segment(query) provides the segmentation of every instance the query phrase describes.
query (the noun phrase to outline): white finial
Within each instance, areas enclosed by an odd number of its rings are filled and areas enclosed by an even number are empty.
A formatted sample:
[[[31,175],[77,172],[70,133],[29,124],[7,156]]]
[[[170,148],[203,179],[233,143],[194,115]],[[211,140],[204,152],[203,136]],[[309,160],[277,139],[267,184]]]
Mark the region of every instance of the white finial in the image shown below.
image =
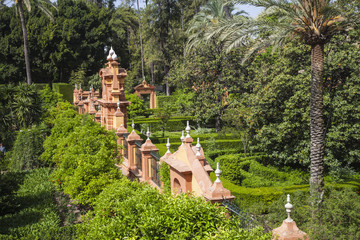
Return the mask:
[[[132,119],[132,123],[131,126],[133,130],[132,131],[136,130],[135,129],[134,119],[133,121]]]
[[[90,90],[90,92],[93,88],[93,85],[91,83]]]
[[[147,138],[148,141],[150,138],[150,134],[151,134],[149,130],[149,128],[148,126],[146,134]]]
[[[182,137],[181,135],[180,139],[182,143],[181,145],[185,144],[184,143],[184,138],[185,140],[184,133],[184,129],[182,132]]]
[[[166,146],[167,148],[167,152],[165,153],[170,153],[171,155],[170,149],[171,143],[170,145],[169,139],[168,137]]]
[[[79,89],[81,89],[81,82],[79,85]]]
[[[187,121],[187,125],[185,129],[185,130],[187,133],[186,138],[191,138],[190,133],[191,127],[190,129],[189,122],[190,121]]]
[[[290,214],[293,207],[293,206],[290,202],[290,194],[288,194],[287,197],[287,204],[285,204],[286,211],[288,214],[288,218],[284,221],[288,222],[292,222],[293,220],[292,218],[291,220]]]
[[[197,148],[196,156],[201,156],[200,150],[201,146],[199,139],[198,137],[197,139],[196,150]]]
[[[77,91],[77,84],[75,82],[75,88]]]
[[[217,178],[215,181],[215,183],[220,183],[221,181],[219,177],[220,177],[221,171],[219,168],[219,162],[217,162],[217,169],[215,170],[215,174]]]
[[[112,59],[115,60],[117,60],[117,56],[115,52],[114,53],[112,56]]]
[[[108,54],[112,56],[115,52],[112,47],[111,45],[111,48],[109,52],[110,53]]]
[[[117,109],[120,110],[120,102],[118,100],[117,105]]]
[[[109,55],[107,56],[107,60],[111,60],[110,59],[114,60],[112,56],[115,52],[114,51],[111,45],[111,48],[109,52]]]

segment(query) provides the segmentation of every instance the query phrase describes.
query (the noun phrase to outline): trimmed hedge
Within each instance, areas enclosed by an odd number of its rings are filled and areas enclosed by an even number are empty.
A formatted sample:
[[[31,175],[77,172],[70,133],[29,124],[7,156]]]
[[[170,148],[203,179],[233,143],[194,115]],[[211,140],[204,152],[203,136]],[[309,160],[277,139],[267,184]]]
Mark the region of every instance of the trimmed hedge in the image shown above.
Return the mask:
[[[168,131],[180,131],[185,129],[188,120],[192,126],[193,125],[194,125],[193,117],[189,116],[191,117],[173,117],[168,121],[165,129]],[[161,131],[161,127],[162,127],[160,120],[157,118],[142,118],[138,119],[134,119],[134,123],[138,126],[136,126],[137,129],[141,129],[146,132],[147,127],[151,127],[150,128],[152,132],[159,131]],[[133,119],[128,119],[129,123],[131,123]]]
[[[73,103],[73,90],[74,88],[72,84],[64,83],[54,83],[53,82],[52,87],[54,91],[59,93],[62,94],[64,99],[71,103]]]
[[[36,89],[38,90],[42,90],[46,88],[46,87],[50,85],[46,83],[36,83],[34,84]]]
[[[240,185],[250,187],[263,187],[284,186],[300,184],[305,184],[308,180],[308,175],[302,172],[295,170],[280,171],[276,168],[271,166],[264,166],[259,162],[265,162],[270,157],[262,155],[252,156],[245,158],[244,159],[243,154],[228,154],[216,158],[215,161],[220,163],[222,171],[223,176],[234,183]]]

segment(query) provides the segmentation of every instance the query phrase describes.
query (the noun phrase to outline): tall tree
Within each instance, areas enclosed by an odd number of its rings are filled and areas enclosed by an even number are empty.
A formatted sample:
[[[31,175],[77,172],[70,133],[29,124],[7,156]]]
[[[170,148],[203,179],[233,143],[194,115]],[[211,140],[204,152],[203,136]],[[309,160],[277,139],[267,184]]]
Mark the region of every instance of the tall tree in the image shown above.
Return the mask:
[[[351,10],[351,6],[341,1],[319,0],[250,0],[248,1],[238,1],[242,3],[246,2],[256,6],[265,8],[262,19],[254,21],[249,21],[246,26],[237,24],[236,19],[228,21],[223,21],[217,32],[222,32],[222,38],[226,40],[226,45],[229,50],[243,43],[249,35],[256,36],[264,36],[257,40],[255,44],[249,53],[249,55],[270,45],[278,46],[288,38],[294,35],[299,35],[303,42],[311,47],[311,71],[310,120],[310,150],[311,166],[310,189],[313,200],[313,204],[322,202],[324,181],[323,177],[324,167],[324,136],[323,101],[324,48],[330,39],[335,35],[346,29],[360,19],[358,10]]]
[[[32,2],[29,0],[15,0],[15,3],[19,12],[21,23],[23,35],[24,47],[24,53],[26,68],[27,83],[30,84],[32,83],[31,75],[30,58],[29,54],[28,41],[26,25],[24,15],[23,4],[24,4],[29,12],[31,11],[31,5],[32,3],[39,8],[52,20],[52,14],[48,8],[50,6],[55,8],[55,7],[51,2],[50,0],[36,0]]]
[[[141,16],[139,4],[139,0],[137,0],[137,7],[138,15],[139,31],[140,46],[141,54],[141,58],[142,74],[142,80],[145,80],[144,63],[144,56],[143,49],[142,32],[141,34],[142,29],[141,20]]]
[[[204,82],[208,81],[208,83],[215,88],[208,87],[202,90],[213,90],[211,93],[204,91],[204,99],[210,97],[211,101],[216,104],[210,110],[213,114],[204,114],[215,118],[215,124],[217,132],[221,130],[221,119],[225,109],[224,99],[228,92],[230,86],[227,81],[224,81],[227,77],[225,73],[228,68],[224,65],[230,62],[223,53],[223,44],[218,34],[211,37],[210,41],[206,41],[204,37],[208,29],[213,29],[222,19],[231,19],[232,15],[229,13],[234,9],[233,5],[223,1],[224,0],[209,0],[207,3],[198,14],[196,14],[191,22],[187,32],[188,32],[189,36],[186,50],[189,55],[193,50],[202,52],[197,54],[200,56],[206,55],[211,56],[206,59],[214,62],[210,65],[215,68],[215,74],[210,78],[206,79],[205,75],[200,80]],[[213,52],[213,54],[205,53],[207,51],[201,50],[205,46],[209,47]],[[237,16],[243,20],[244,16]],[[217,58],[217,62],[213,60]],[[211,81],[215,81],[212,84]]]

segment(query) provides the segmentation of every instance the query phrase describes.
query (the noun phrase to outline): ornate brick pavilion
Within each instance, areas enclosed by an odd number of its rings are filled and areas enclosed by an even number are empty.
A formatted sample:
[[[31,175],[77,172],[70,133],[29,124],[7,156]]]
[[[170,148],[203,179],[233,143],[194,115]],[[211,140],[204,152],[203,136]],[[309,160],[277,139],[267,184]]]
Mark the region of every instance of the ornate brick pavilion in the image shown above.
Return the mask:
[[[220,181],[219,176],[221,171],[218,168],[215,172],[218,177],[214,183],[211,180],[209,175],[213,170],[206,160],[199,141],[193,146],[193,140],[190,135],[190,128],[189,123],[186,128],[187,135],[181,138],[182,144],[175,153],[170,153],[170,143],[167,144],[168,150],[166,154],[160,158],[157,147],[150,141],[150,131],[146,132],[148,137],[144,144],[142,139],[135,131],[135,125],[132,124],[133,129],[130,134],[127,130],[127,107],[131,103],[125,99],[124,85],[127,74],[125,69],[119,67],[115,51],[111,48],[107,57],[108,61],[105,68],[100,69],[99,75],[102,79],[102,99],[98,99],[100,93],[91,87],[89,91],[84,91],[80,88],[75,87],[74,92],[74,105],[76,105],[80,114],[87,113],[95,115],[95,120],[105,127],[109,130],[115,130],[118,137],[117,143],[124,147],[121,151],[124,159],[121,166],[122,172],[130,178],[144,181],[161,190],[162,186],[159,171],[161,162],[167,163],[170,167],[171,188],[174,193],[180,193],[193,192],[196,196],[201,196],[212,202],[220,202],[224,199],[230,200],[234,199],[229,190],[225,189]],[[150,85],[144,81],[134,89],[138,94],[150,94],[150,105],[155,108],[155,87]]]
[[[79,114],[88,113],[95,116],[95,120],[109,130],[116,130],[116,135],[118,136],[117,143],[122,146],[121,153],[123,156],[123,160],[122,164],[118,166],[127,177],[145,182],[162,191],[163,184],[160,180],[159,170],[160,164],[164,162],[170,166],[170,174],[171,188],[172,192],[176,194],[192,192],[194,195],[204,197],[207,201],[223,203],[224,199],[232,201],[235,197],[224,187],[219,177],[221,173],[218,163],[215,172],[217,178],[213,183],[209,175],[213,170],[205,158],[203,149],[198,138],[196,145],[193,145],[193,139],[190,135],[190,130],[189,121],[185,130],[188,135],[184,136],[184,130],[181,139],[182,143],[174,153],[170,153],[170,147],[169,138],[166,146],[168,150],[163,157],[159,157],[157,148],[152,142],[150,138],[151,132],[147,131],[147,138],[144,144],[142,138],[135,132],[135,125],[133,122],[131,134],[127,129],[127,106],[132,103],[125,100],[124,84],[127,74],[125,68],[119,68],[115,51],[111,48],[107,59],[108,61],[105,68],[100,69],[99,74],[102,79],[102,99],[98,99],[100,93],[91,87],[89,91],[84,91],[76,86],[73,92],[74,105],[77,106]],[[288,217],[279,228],[273,230],[273,239],[293,240],[298,239],[310,239],[306,234],[297,228],[296,224],[290,217],[290,212],[293,207],[290,203],[290,196],[285,206]],[[145,82],[137,86],[139,90],[147,88],[147,83]]]

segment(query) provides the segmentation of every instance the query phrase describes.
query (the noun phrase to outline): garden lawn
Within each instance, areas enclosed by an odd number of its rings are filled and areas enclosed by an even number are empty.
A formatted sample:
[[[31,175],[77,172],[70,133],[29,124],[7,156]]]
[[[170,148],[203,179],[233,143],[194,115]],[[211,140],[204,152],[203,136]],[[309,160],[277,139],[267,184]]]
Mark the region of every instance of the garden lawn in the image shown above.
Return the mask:
[[[18,185],[10,191],[5,192],[9,197],[6,203],[8,207],[7,212],[1,212],[0,221],[0,239],[74,239],[72,226],[66,227],[61,227],[61,221],[54,200],[54,187],[49,179],[50,169],[44,168],[38,169],[20,173],[20,176],[23,176],[23,181],[19,183],[17,179],[13,177],[8,179],[8,184]],[[9,173],[9,177],[14,175],[11,172],[1,175],[1,180],[6,179]],[[0,202],[1,205],[5,204],[4,202]],[[3,189],[1,189],[1,193],[4,193]]]

